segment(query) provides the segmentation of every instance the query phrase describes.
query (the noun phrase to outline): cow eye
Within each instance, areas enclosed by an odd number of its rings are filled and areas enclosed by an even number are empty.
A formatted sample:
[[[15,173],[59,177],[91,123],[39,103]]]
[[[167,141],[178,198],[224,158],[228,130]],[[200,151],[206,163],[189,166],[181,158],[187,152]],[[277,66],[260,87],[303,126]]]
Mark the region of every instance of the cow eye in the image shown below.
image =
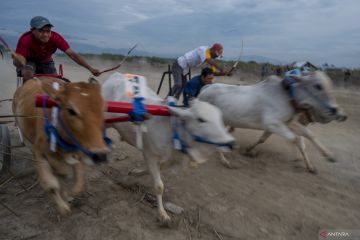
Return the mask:
[[[321,85],[320,84],[316,84],[315,86],[314,84],[314,88],[320,91],[323,89]]]
[[[207,122],[202,118],[197,118],[198,121],[202,123]]]
[[[76,111],[75,110],[71,108],[67,108],[68,113],[72,116],[77,116],[78,115]]]

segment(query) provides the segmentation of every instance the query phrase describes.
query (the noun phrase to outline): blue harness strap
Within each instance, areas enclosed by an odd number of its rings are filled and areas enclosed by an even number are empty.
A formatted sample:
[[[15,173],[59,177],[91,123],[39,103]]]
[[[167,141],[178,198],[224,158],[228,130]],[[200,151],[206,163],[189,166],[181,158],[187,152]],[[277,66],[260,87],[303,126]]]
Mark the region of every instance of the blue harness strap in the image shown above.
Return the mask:
[[[173,133],[172,134],[172,141],[174,148],[178,150],[182,153],[187,155],[188,153],[188,147],[189,147],[183,139],[182,140],[178,131],[179,126],[177,120],[175,116],[170,116],[170,119]],[[180,107],[176,105],[176,100],[173,98],[168,97],[167,101],[167,105],[173,107]]]
[[[178,124],[176,120],[177,119],[171,119],[173,131],[172,138],[173,144],[175,149],[179,150],[182,153],[187,155],[188,154],[188,150],[187,150],[189,147],[186,143],[180,136],[179,132],[178,131]]]
[[[60,117],[60,109],[59,107],[58,121],[60,124],[61,129],[65,132],[66,136],[70,139],[70,143],[69,143],[63,139],[61,137],[56,128],[49,120],[46,113],[46,100],[50,97],[48,96],[43,96],[43,113],[45,121],[44,128],[44,130],[47,136],[48,141],[50,141],[50,137],[53,133],[56,139],[56,143],[64,150],[68,152],[75,152],[79,151],[81,152],[96,162],[99,160],[97,154],[87,150],[80,145],[71,134],[65,127]],[[112,140],[106,136],[105,131],[104,129],[103,138],[107,146],[109,146],[112,144]]]
[[[295,98],[295,87],[296,81],[292,78],[290,76],[286,76],[282,81],[282,84],[285,90],[287,90],[288,95],[291,100],[294,100]]]
[[[128,114],[131,119],[136,122],[142,122],[147,118],[143,117],[146,116],[148,113],[145,107],[144,102],[144,98],[142,97],[135,97],[133,100],[133,111]]]
[[[172,137],[173,144],[175,148],[176,149],[180,151],[184,154],[188,154],[188,150],[189,146],[180,136],[180,135],[178,131],[179,127],[182,127],[186,133],[188,133],[194,141],[202,143],[215,145],[219,147],[228,147],[232,150],[232,144],[230,143],[218,143],[211,141],[208,140],[200,136],[195,135],[190,132],[189,131],[183,123],[179,124],[176,118],[177,117],[171,117],[171,123],[173,132]],[[168,106],[174,107],[178,107],[175,100],[171,101],[168,100]]]

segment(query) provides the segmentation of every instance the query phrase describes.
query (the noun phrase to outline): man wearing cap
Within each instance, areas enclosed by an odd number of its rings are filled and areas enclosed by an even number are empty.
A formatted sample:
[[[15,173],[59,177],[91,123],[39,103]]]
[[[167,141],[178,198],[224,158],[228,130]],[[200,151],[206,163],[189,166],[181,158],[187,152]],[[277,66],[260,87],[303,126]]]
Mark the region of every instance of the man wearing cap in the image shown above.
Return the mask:
[[[174,85],[171,90],[170,95],[176,97],[178,100],[186,83],[186,79],[185,75],[188,73],[191,68],[198,67],[205,62],[210,65],[214,72],[214,76],[221,76],[230,75],[230,72],[225,71],[220,67],[216,63],[215,59],[222,56],[223,47],[220,43],[216,43],[210,48],[206,46],[201,46],[197,48],[186,53],[175,61],[172,66],[172,72],[174,79]]]
[[[78,64],[89,70],[92,74],[96,76],[100,75],[100,71],[92,67],[86,62],[84,58],[72,50],[66,40],[61,35],[56,32],[50,31],[53,26],[47,18],[40,16],[36,16],[31,19],[30,23],[31,29],[22,35],[18,41],[17,47],[15,53],[13,53],[14,65],[17,67],[18,75],[23,77],[26,81],[27,76],[31,76],[30,72],[37,74],[56,74],[56,69],[52,56],[58,48],[66,54]]]

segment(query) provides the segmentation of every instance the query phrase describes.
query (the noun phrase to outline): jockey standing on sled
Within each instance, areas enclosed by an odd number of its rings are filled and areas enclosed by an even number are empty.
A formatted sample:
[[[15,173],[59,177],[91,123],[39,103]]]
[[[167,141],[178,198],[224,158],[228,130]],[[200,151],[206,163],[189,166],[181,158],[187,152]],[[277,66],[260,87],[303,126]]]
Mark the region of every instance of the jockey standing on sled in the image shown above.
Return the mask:
[[[31,19],[30,23],[31,29],[22,35],[18,41],[15,53],[11,54],[14,60],[14,64],[17,68],[17,72],[18,76],[22,76],[24,81],[25,81],[32,77],[32,74],[56,74],[56,69],[52,56],[58,48],[62,51],[77,63],[90,71],[95,76],[100,76],[100,71],[91,67],[84,58],[72,50],[66,40],[61,35],[56,32],[52,32],[51,29],[53,26],[47,18],[40,16],[36,16]]]
[[[201,46],[197,48],[186,53],[175,61],[172,66],[172,72],[174,79],[174,85],[171,90],[170,95],[176,97],[178,100],[186,83],[186,79],[185,75],[191,68],[198,67],[205,62],[209,64],[214,71],[214,75],[219,76],[230,76],[231,72],[225,71],[220,67],[216,64],[215,59],[219,57],[222,57],[223,47],[220,43],[216,43],[210,48],[206,46]]]

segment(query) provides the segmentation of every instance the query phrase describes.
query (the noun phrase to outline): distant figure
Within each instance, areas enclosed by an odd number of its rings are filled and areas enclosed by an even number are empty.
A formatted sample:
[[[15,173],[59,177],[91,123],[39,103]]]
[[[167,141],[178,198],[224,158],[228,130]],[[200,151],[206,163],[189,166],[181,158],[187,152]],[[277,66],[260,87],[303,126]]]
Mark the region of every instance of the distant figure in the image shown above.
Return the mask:
[[[285,72],[287,72],[291,70],[291,66],[290,65],[286,65],[285,68]]]
[[[269,65],[270,64],[266,63],[262,65],[261,72],[261,78],[262,80],[269,75]]]
[[[172,66],[172,72],[174,79],[174,85],[170,91],[170,95],[176,97],[178,100],[186,83],[186,79],[185,74],[187,74],[191,68],[198,67],[205,62],[209,64],[213,70],[215,76],[221,76],[230,75],[230,72],[224,70],[216,64],[215,59],[222,56],[223,51],[223,47],[220,43],[216,43],[210,48],[206,46],[201,46],[197,48],[186,53],[175,61]]]
[[[212,84],[212,81],[214,77],[214,72],[211,68],[205,67],[207,68],[202,69],[201,74],[192,78],[192,79],[187,82],[184,88],[183,97],[183,102],[185,106],[189,106],[189,100],[196,98],[199,94],[202,87],[208,84]]]
[[[345,69],[344,74],[344,84],[346,88],[348,86],[351,75],[351,73],[349,69]]]
[[[276,75],[281,77],[283,72],[281,66],[278,66],[275,71],[275,73]]]
[[[100,76],[100,71],[92,67],[86,62],[84,58],[72,50],[66,40],[61,35],[56,32],[50,31],[53,26],[47,18],[40,16],[36,16],[31,19],[30,23],[31,29],[22,35],[18,41],[15,53],[13,53],[14,64],[17,68],[18,76],[22,76],[25,81],[33,75],[31,74],[56,74],[55,64],[51,56],[59,49],[62,51],[78,64],[89,70],[94,76]]]

